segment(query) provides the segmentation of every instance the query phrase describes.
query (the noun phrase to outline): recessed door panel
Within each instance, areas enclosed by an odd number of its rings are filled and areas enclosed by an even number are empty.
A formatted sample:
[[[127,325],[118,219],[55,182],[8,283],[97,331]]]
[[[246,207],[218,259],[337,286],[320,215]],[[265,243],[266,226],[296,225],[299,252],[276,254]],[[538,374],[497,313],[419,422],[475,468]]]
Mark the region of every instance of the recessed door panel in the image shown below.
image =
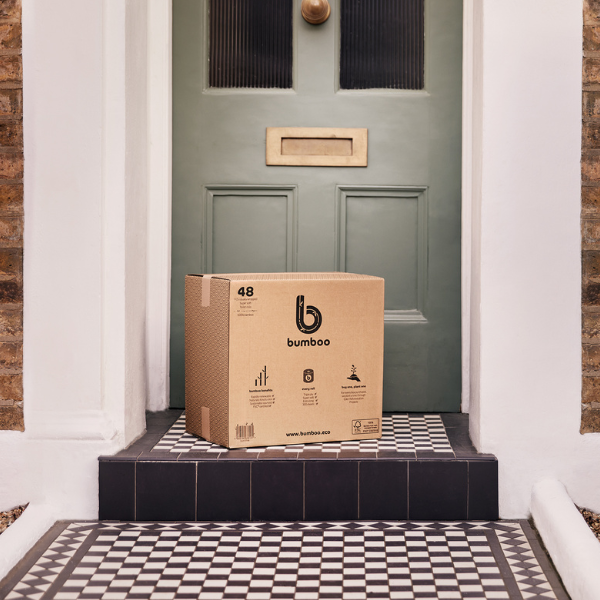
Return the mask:
[[[422,311],[425,300],[425,285],[427,277],[427,223],[426,188],[378,187],[361,187],[347,188],[341,185],[338,189],[339,210],[338,227],[338,269],[349,272],[368,273],[385,278],[385,308],[387,319],[423,319]]]
[[[405,310],[416,309],[418,301],[417,285],[418,241],[417,229],[418,215],[416,202],[387,198],[349,198],[346,207],[346,237],[345,270],[360,273],[365,272],[381,274],[386,280],[385,295],[385,306],[387,310]],[[404,227],[406,232],[401,235],[397,234]]]
[[[295,188],[260,188],[259,186],[239,188],[207,187],[205,229],[206,246],[205,257],[206,261],[204,272],[211,273],[254,272],[282,272],[294,270],[295,256]]]

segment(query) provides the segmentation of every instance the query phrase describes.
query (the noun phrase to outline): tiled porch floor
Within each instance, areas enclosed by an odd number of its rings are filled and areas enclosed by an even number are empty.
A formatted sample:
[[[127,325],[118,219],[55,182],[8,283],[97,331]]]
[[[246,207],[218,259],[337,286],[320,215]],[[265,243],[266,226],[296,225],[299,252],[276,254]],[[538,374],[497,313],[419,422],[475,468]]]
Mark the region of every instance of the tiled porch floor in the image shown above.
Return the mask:
[[[128,599],[173,600],[190,598],[268,600],[275,599],[314,600],[321,599],[366,600],[372,598],[468,598],[491,599],[568,598],[529,524],[525,521],[473,522],[355,522],[217,523],[64,522],[56,524],[0,586],[0,598],[47,600],[96,599],[115,600]]]
[[[381,439],[316,443],[290,444],[283,446],[253,447],[236,451],[236,455],[244,453],[250,457],[254,456],[263,458],[284,456],[300,458],[309,453],[312,458],[325,457],[337,454],[343,457],[353,452],[365,457],[369,454],[394,453],[400,456],[425,452],[434,453],[439,456],[453,457],[454,453],[440,414],[384,414],[382,418],[382,435]],[[221,456],[227,458],[231,450],[185,432],[185,413],[182,413],[177,420],[150,451],[155,452],[166,451],[179,454],[195,452]]]

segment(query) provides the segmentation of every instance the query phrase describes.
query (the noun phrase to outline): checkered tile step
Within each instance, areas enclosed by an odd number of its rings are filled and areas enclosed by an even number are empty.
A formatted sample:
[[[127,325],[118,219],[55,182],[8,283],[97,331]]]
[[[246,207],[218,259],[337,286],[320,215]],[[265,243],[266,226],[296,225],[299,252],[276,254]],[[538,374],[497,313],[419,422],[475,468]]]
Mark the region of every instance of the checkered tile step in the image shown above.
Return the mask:
[[[439,415],[393,414],[395,415],[383,415],[382,424],[382,438],[374,440],[362,440],[264,447],[246,449],[250,453],[267,453],[272,450],[298,453],[307,450],[326,453],[331,452],[341,453],[345,451],[376,452],[386,450],[400,452],[430,451],[444,453],[453,453],[452,448],[448,439],[444,425]],[[184,412],[154,447],[152,451],[166,451],[175,453],[190,452],[227,452],[226,448],[209,442],[185,432],[185,414]]]
[[[201,599],[220,600],[246,598],[250,600],[338,598],[342,600],[365,600],[372,598],[467,598],[494,599],[532,598],[567,599],[566,595],[527,522],[426,522],[230,523],[63,523],[64,529],[47,549],[43,548],[9,580],[0,583],[0,596],[10,600],[52,598],[59,600],[92,599],[119,600],[130,598],[156,600]]]

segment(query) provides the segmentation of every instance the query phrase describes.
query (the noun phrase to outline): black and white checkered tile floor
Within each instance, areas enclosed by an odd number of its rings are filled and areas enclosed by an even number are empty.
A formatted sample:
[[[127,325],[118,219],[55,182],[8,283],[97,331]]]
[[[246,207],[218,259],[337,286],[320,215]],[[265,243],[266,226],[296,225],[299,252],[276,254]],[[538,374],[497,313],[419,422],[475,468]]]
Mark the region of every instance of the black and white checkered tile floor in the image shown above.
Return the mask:
[[[290,453],[301,453],[305,450],[315,451],[326,453],[350,451],[368,452],[389,451],[404,452],[429,451],[443,453],[452,453],[452,448],[443,423],[439,414],[425,415],[414,415],[410,414],[392,415],[383,415],[382,424],[382,438],[374,440],[362,440],[264,447],[246,449],[250,453],[268,453],[274,451],[284,451]],[[227,449],[189,434],[185,432],[185,414],[184,412],[154,447],[152,451],[168,451],[174,453],[196,452],[219,453],[227,452]]]
[[[542,598],[562,600],[568,598],[527,521],[501,522],[439,522],[151,523],[97,522],[59,523],[0,586],[0,598],[47,600],[101,599],[106,600],[143,599],[156,600],[201,599],[214,600],[237,599],[260,600],[282,599],[313,600],[328,598],[346,600],[429,598],[517,599]]]

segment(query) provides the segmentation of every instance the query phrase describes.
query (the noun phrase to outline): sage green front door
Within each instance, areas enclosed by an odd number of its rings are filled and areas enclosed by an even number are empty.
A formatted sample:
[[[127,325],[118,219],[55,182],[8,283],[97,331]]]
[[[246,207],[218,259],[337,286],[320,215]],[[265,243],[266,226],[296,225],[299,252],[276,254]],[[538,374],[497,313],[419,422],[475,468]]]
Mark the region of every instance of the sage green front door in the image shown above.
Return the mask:
[[[209,76],[209,0],[174,0],[173,129],[173,220],[171,366],[171,405],[184,406],[184,375],[183,298],[184,276],[189,273],[275,272],[282,271],[344,271],[384,276],[386,282],[384,411],[459,411],[461,386],[460,305],[460,223],[462,0],[424,0],[424,77],[420,89],[340,89],[340,16],[346,0],[330,0],[332,14],[324,24],[312,25],[302,19],[299,0],[293,4],[292,88],[211,87]],[[271,127],[367,128],[368,132],[368,166],[268,166],[265,159],[266,128]],[[366,11],[381,0],[362,0]],[[355,61],[368,65],[359,52]]]

